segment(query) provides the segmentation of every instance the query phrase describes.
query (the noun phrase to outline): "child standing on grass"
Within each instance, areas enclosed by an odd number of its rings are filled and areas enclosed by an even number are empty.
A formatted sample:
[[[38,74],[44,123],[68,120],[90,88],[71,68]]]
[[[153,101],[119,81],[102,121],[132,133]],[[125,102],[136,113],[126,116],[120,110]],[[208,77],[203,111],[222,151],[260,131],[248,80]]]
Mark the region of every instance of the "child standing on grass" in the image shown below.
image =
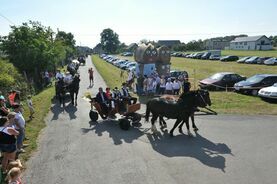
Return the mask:
[[[35,114],[32,101],[30,94],[27,98],[27,103],[30,113],[30,114],[29,118],[32,119],[33,117],[34,112]]]

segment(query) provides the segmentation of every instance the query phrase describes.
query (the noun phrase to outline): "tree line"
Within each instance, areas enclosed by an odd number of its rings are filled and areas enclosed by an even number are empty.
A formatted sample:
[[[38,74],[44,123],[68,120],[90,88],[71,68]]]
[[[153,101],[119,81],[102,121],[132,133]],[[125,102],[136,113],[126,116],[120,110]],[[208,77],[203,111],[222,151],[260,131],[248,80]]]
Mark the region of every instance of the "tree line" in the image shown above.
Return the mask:
[[[102,48],[105,53],[114,54],[119,53],[124,51],[124,50],[127,46],[119,41],[119,35],[111,29],[107,28],[102,31],[100,35],[101,39],[100,43],[94,48]],[[174,51],[196,51],[205,50],[206,48],[206,43],[209,39],[202,40],[200,39],[198,40],[194,40],[187,43],[183,43],[176,45],[171,48]],[[224,40],[229,42],[233,40],[238,37],[246,37],[249,35],[241,34],[239,35],[232,35],[223,37],[219,37],[211,38],[211,39],[218,40]],[[158,46],[158,42],[152,41],[145,39],[143,39],[139,42],[147,44],[150,43],[156,46]],[[268,38],[272,40],[273,47],[277,47],[277,36],[271,36]]]
[[[72,33],[67,33],[63,31],[59,31],[58,30],[56,34],[50,27],[45,27],[40,22],[30,21],[19,26],[11,26],[11,32],[6,36],[0,36],[0,48],[2,55],[6,61],[14,65],[18,71],[22,74],[28,83],[32,83],[37,89],[41,88],[42,82],[41,73],[47,70],[50,71],[54,71],[58,67],[66,63],[68,59],[76,54],[75,41]],[[0,86],[6,84],[2,83]],[[2,72],[1,75],[3,77]],[[12,83],[8,83],[9,85]]]

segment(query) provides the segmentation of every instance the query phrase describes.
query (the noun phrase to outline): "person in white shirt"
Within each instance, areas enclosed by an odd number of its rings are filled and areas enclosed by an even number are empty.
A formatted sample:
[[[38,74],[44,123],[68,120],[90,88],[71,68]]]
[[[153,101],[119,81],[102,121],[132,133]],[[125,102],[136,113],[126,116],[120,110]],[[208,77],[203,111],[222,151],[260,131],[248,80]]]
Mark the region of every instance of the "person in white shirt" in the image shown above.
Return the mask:
[[[58,70],[57,71],[55,78],[58,80],[60,80],[65,76],[60,72],[62,71]]]
[[[165,86],[166,94],[173,94],[173,85],[170,78],[169,78],[167,82],[166,83],[166,88]]]
[[[166,85],[166,81],[164,77],[165,76],[161,76],[160,82],[159,93],[160,94],[164,94],[165,92]]]
[[[65,85],[66,84],[70,84],[73,80],[73,79],[72,75],[68,72],[66,72],[66,74],[64,78]]]
[[[178,79],[175,79],[173,83],[173,94],[175,95],[179,95],[180,90],[181,86],[180,81],[179,83]]]
[[[24,151],[26,150],[22,149],[23,143],[23,141],[25,137],[25,120],[21,112],[22,110],[21,111],[22,106],[19,104],[15,104],[11,107],[13,107],[15,113],[16,113],[14,121],[15,121],[15,126],[16,130],[20,133],[19,134],[17,137],[17,148],[18,152],[26,152]]]

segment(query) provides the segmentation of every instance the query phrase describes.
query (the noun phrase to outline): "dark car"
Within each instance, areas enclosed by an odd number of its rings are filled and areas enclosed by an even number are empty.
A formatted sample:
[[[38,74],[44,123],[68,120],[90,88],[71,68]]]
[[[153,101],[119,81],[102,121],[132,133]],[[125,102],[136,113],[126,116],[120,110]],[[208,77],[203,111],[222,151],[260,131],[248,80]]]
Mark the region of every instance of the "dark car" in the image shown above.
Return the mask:
[[[228,87],[233,87],[235,83],[246,79],[246,77],[242,76],[241,76],[238,74],[230,72],[220,72],[222,73],[217,73],[205,79],[201,80],[199,85],[201,89],[216,90],[225,90],[227,86]]]
[[[183,76],[184,78],[188,78],[188,73],[185,71],[172,70],[171,72],[170,70],[170,77],[173,78],[178,78],[179,76]]]
[[[250,64],[256,64],[259,58],[258,56],[254,56],[252,57],[248,58],[250,59],[245,60],[245,63]]]
[[[201,57],[202,57],[204,53],[197,53],[193,58],[197,59],[201,59]]]
[[[225,56],[221,58],[220,57],[220,61],[224,61],[222,62],[227,61],[236,61],[240,58],[238,56],[228,55],[230,56]]]
[[[257,64],[264,64],[264,61],[270,59],[272,57],[261,57],[257,60]]]
[[[247,94],[251,94],[255,96],[257,95],[259,90],[262,88],[270,86],[277,82],[277,74],[258,74],[251,77],[246,80],[241,81],[235,84],[234,87],[236,92],[239,92]]]
[[[211,54],[210,52],[205,52],[201,57],[201,59],[210,59],[208,58],[212,55]]]

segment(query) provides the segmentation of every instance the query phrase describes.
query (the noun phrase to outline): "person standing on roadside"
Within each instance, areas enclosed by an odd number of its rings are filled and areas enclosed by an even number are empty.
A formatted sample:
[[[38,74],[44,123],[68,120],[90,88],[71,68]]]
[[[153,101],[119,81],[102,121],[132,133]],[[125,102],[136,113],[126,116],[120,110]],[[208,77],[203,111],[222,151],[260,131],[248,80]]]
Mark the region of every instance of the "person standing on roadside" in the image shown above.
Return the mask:
[[[90,85],[91,87],[94,82],[94,80],[93,71],[94,73],[93,68],[89,68],[88,72],[89,76]]]
[[[15,113],[16,113],[14,121],[15,121],[16,129],[19,133],[19,135],[17,137],[17,152],[19,153],[23,153],[26,151],[21,147],[23,147],[23,143],[25,135],[25,120],[22,114],[22,108],[21,110],[22,106],[19,104],[13,104],[13,108]]]

